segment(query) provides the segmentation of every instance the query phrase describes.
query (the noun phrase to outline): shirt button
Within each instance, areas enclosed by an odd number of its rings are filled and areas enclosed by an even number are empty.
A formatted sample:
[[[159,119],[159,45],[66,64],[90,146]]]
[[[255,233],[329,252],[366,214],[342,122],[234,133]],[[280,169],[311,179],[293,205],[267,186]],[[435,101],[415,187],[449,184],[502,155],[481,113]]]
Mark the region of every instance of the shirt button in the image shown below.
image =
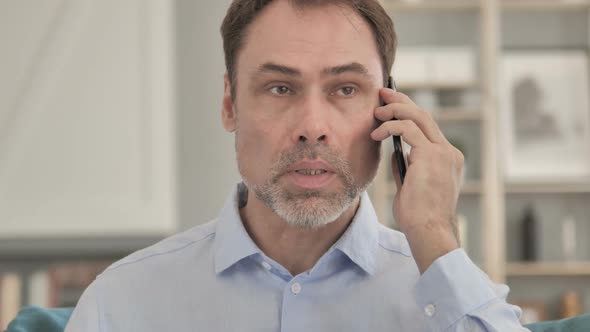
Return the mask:
[[[268,270],[272,270],[270,269],[272,268],[270,264],[265,261],[264,261],[260,264],[262,265],[264,269]]]
[[[294,295],[298,295],[296,294],[300,293],[301,289],[302,289],[300,284],[299,283],[295,283],[291,285],[291,290]]]
[[[436,314],[436,309],[435,305],[431,304],[429,304],[425,306],[424,311],[427,316],[430,317],[434,316],[435,312]]]

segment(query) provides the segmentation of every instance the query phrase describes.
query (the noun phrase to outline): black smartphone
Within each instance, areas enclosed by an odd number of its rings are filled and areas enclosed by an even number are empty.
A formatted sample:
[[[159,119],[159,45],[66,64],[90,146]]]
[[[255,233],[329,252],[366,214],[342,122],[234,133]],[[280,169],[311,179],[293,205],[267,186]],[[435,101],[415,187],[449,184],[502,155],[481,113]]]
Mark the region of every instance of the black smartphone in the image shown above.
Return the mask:
[[[403,148],[400,136],[392,136],[393,141],[394,151],[396,161],[399,172],[401,182],[403,185],[404,181],[406,172],[406,164],[404,156]],[[389,76],[387,87],[395,91],[396,91],[396,87],[394,82],[391,76]]]

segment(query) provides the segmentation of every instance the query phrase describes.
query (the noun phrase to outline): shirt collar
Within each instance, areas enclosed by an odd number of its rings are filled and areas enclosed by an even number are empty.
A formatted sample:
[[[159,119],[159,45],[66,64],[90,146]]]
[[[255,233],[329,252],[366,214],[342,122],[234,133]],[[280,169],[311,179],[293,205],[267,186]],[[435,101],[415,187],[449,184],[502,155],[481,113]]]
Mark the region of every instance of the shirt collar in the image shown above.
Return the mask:
[[[215,272],[220,273],[244,258],[257,254],[262,254],[260,250],[250,237],[244,227],[240,217],[238,205],[238,193],[237,186],[234,187],[219,215],[216,232],[214,248],[215,262]],[[363,192],[360,198],[359,206],[349,227],[333,247],[343,253],[354,263],[370,275],[375,273],[377,251],[379,244],[379,234],[376,214],[367,193]]]
[[[374,210],[373,206],[367,193],[363,192],[360,198],[360,202],[355,215],[349,227],[336,243],[332,246],[346,255],[350,260],[361,268],[370,275],[374,275],[376,268],[377,251],[379,246],[379,238],[378,219]]]
[[[242,223],[238,206],[238,190],[236,184],[227,199],[218,217],[214,247],[215,263],[215,272],[219,274],[242,259],[261,252],[248,234]]]

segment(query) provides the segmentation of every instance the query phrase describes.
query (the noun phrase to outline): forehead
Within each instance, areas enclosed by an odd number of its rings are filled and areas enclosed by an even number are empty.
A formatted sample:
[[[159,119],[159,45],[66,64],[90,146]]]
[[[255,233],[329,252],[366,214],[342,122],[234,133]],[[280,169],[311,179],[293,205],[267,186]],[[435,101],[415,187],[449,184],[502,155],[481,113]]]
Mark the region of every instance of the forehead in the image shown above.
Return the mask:
[[[283,64],[297,68],[304,73],[318,72],[327,67],[356,62],[361,64],[368,68],[370,73],[375,75],[381,70],[380,61],[374,36],[370,27],[364,19],[352,9],[344,6],[330,5],[309,6],[302,8],[295,8],[287,1],[275,1],[267,6],[255,19],[248,28],[242,49],[238,56],[238,72],[250,71],[256,69],[261,64],[269,62]]]

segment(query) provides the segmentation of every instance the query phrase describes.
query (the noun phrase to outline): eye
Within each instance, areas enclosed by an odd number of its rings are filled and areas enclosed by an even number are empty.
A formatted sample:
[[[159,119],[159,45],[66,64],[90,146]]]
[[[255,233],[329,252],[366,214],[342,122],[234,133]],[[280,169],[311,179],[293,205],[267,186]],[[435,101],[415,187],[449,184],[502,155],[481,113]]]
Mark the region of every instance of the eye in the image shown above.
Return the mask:
[[[269,90],[272,94],[277,95],[279,96],[292,94],[293,92],[289,87],[285,86],[274,86],[269,89]]]
[[[351,96],[355,94],[357,90],[356,89],[355,87],[349,86],[339,88],[336,92],[336,94],[340,96]]]

